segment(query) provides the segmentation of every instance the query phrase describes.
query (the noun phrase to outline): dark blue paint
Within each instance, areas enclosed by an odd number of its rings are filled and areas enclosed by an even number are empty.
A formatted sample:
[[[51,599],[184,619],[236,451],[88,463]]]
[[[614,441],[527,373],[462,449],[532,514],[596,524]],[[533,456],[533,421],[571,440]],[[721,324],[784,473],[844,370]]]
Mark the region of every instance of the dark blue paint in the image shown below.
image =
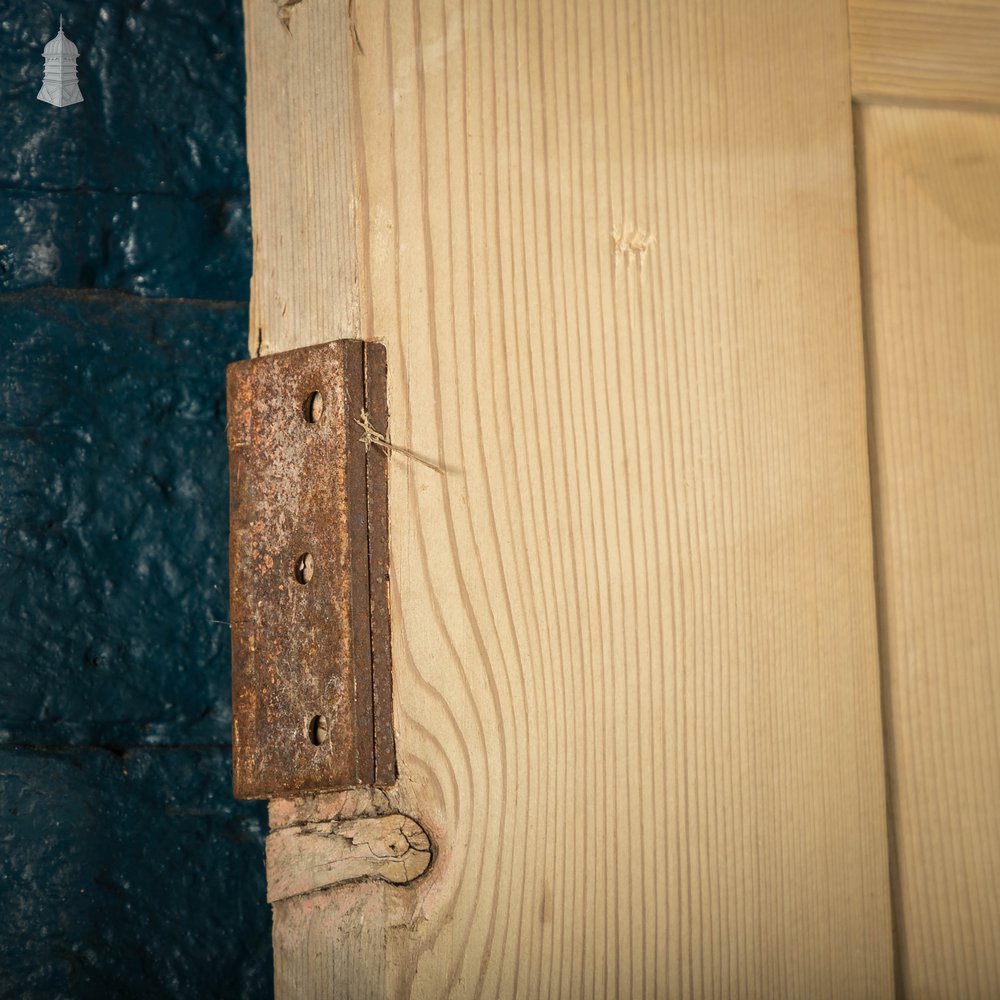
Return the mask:
[[[270,997],[269,917],[263,885],[264,808],[233,801],[230,790],[230,733],[224,365],[245,353],[250,255],[250,227],[245,159],[242,20],[239,0],[7,3],[0,12],[0,311],[4,351],[0,374],[0,998],[180,997]],[[83,104],[59,110],[34,99],[42,78],[42,45],[55,33],[60,12],[79,51]]]
[[[258,915],[265,888],[259,853],[263,822],[258,809],[233,806],[229,787],[230,757],[224,748],[168,751],[137,750],[118,755],[94,749],[31,753],[0,748],[0,941],[0,1000],[142,998],[261,997],[270,974],[268,925]]]
[[[0,291],[49,286],[122,290],[139,295],[234,300],[246,300],[250,261],[250,217],[245,193],[215,194],[193,198],[171,195],[76,192],[26,192],[0,189]]]
[[[194,196],[247,191],[244,130],[245,90],[242,51],[242,20],[239,5],[230,0],[199,0],[198,4],[171,0],[122,0],[97,4],[87,0],[62,0],[58,2],[5,4],[0,26],[3,47],[0,76],[4,99],[0,106],[0,133],[4,138],[4,154],[0,159],[0,188],[16,187],[23,190],[149,192]],[[79,47],[78,72],[84,103],[61,109],[36,101],[43,71],[42,48],[57,30],[59,15],[64,14],[66,35]]]
[[[228,742],[230,730],[228,616],[226,590],[226,461],[223,371],[239,355],[247,324],[246,305],[143,300],[117,293],[75,293],[47,291],[0,297],[0,326],[4,331],[6,361],[0,373],[0,408],[15,419],[0,426],[0,597],[6,637],[0,649],[0,737],[35,744],[97,742],[116,745]]]

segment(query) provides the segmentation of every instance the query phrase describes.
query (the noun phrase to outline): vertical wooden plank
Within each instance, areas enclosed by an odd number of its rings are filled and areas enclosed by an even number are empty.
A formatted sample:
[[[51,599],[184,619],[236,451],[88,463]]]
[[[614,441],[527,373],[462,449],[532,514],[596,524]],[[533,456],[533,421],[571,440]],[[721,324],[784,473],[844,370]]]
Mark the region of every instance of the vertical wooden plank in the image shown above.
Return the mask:
[[[265,263],[254,284],[254,308],[266,350],[332,337],[355,314],[362,335],[386,342],[389,371],[392,645],[399,778],[391,805],[421,821],[437,849],[433,868],[412,886],[380,888],[342,887],[316,897],[308,916],[294,899],[276,906],[276,959],[282,996],[338,993],[333,971],[341,947],[356,955],[353,899],[361,894],[376,989],[393,996],[889,996],[893,987],[857,258],[846,11],[836,0],[732,2],[367,2],[346,8],[309,0],[287,7],[288,32],[268,0],[247,0],[250,142],[255,238]],[[325,186],[350,203],[325,218],[320,195],[271,194],[276,163],[300,161],[320,175],[331,156]],[[313,241],[339,241],[344,212],[354,213],[356,277],[330,283],[312,261]],[[354,168],[350,186],[329,137],[348,127]]]
[[[294,0],[244,0],[247,71],[247,147],[252,189],[251,208],[260,221],[254,226],[249,351],[252,356],[359,335],[356,205],[350,78],[351,65],[350,28],[342,3],[316,2],[305,25],[299,23]]]
[[[384,929],[386,916],[385,887],[379,883],[368,882],[326,892],[309,894],[274,904],[275,997],[302,1000],[328,1000],[341,997],[357,1000],[380,1000],[387,995],[384,964],[386,956]]]
[[[881,621],[890,742],[891,808],[895,826],[900,963],[906,997],[992,997],[1000,994],[1000,742],[1000,391],[1000,119],[996,115],[870,106],[859,111],[867,253],[864,267],[870,351]]]
[[[994,0],[849,0],[852,73],[854,96],[863,101],[911,102],[1000,108],[1000,5]]]

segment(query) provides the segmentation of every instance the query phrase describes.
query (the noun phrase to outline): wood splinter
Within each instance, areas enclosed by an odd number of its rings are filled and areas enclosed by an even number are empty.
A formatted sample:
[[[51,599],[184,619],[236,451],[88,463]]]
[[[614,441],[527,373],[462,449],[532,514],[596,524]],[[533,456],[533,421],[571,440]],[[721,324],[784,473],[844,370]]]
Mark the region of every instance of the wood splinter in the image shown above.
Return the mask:
[[[269,902],[273,903],[306,893],[362,879],[380,879],[396,884],[404,884],[417,878],[428,869],[432,856],[429,837],[420,825],[410,817],[397,813],[391,815],[334,820],[284,828],[272,832],[266,839],[266,858]]]

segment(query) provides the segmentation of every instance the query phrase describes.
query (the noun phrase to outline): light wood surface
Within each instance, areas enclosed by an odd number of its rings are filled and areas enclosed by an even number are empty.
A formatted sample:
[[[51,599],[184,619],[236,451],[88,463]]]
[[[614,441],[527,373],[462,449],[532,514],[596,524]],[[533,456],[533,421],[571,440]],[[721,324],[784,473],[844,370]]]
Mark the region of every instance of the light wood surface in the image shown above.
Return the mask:
[[[310,0],[286,8],[287,31],[270,0],[246,0],[250,154],[255,242],[251,349],[280,350],[353,332],[387,342],[392,443],[390,498],[394,694],[400,779],[389,800],[428,830],[436,856],[428,873],[405,888],[362,883],[275,904],[277,996],[512,997],[876,997],[892,995],[892,957],[856,233],[846,8],[839,2],[473,2],[355,3],[353,32],[341,6]],[[282,811],[323,814],[310,802]]]
[[[340,884],[367,879],[379,879],[398,884],[412,881],[427,870],[430,860],[430,844],[425,832],[410,818],[394,814],[388,816],[354,817],[348,820],[306,824],[272,831],[267,840],[268,900],[272,903]]]
[[[916,102],[955,105],[989,106],[1000,111],[1000,4],[995,0],[850,0],[850,27],[853,88],[855,96],[862,101]]]
[[[352,52],[348,44],[350,31],[341,4],[326,0],[302,6],[300,0],[244,0],[247,71],[247,139],[252,188],[252,211],[260,218],[254,227],[249,352],[253,356],[359,335],[360,309],[358,290],[356,198],[354,184],[354,151],[350,81]]]
[[[890,744],[891,806],[894,822],[900,961],[906,998],[1000,997],[1000,512],[1000,116],[871,106],[860,111],[867,246],[865,266],[871,369],[880,605]]]

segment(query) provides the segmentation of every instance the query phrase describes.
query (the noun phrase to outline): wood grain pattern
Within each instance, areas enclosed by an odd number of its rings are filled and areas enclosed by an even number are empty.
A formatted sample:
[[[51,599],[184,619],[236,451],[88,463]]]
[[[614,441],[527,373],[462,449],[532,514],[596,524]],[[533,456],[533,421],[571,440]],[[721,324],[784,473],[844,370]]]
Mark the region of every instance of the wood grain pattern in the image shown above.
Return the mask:
[[[1000,5],[994,0],[850,0],[850,28],[853,92],[858,99],[987,106],[1000,110]]]
[[[409,817],[392,814],[387,816],[352,818],[348,820],[312,823],[272,831],[267,840],[268,901],[274,902],[348,882],[374,878],[400,884],[412,881],[426,871],[431,860],[429,840],[420,826]]]
[[[872,107],[860,111],[867,246],[865,273],[870,352],[882,639],[890,739],[891,804],[896,839],[896,897],[904,994],[907,998],[1000,996],[1000,740],[1000,334],[1000,117],[949,111]]]
[[[340,3],[315,3],[309,37],[291,34],[306,8],[286,0],[245,0],[248,160],[252,186],[252,210],[261,220],[254,226],[249,351],[252,356],[359,335],[360,311],[358,292],[356,200],[354,186],[351,94],[347,84],[351,70],[349,28]],[[268,225],[267,219],[282,219],[282,225]]]
[[[271,0],[247,0],[250,160],[256,249],[253,315],[269,351],[343,334],[345,322],[388,345],[391,440],[390,493],[394,689],[400,777],[391,806],[421,822],[437,851],[429,873],[408,887],[347,887],[274,908],[278,996],[385,995],[405,997],[890,996],[892,964],[845,8],[835,0],[746,2],[370,2],[354,4],[355,36],[337,4],[303,0],[282,28]],[[355,280],[311,260],[314,241],[329,255],[353,212]],[[274,164],[299,161],[318,195],[283,191]],[[348,103],[354,179],[345,187],[339,137]],[[333,193],[352,204],[326,213]]]

